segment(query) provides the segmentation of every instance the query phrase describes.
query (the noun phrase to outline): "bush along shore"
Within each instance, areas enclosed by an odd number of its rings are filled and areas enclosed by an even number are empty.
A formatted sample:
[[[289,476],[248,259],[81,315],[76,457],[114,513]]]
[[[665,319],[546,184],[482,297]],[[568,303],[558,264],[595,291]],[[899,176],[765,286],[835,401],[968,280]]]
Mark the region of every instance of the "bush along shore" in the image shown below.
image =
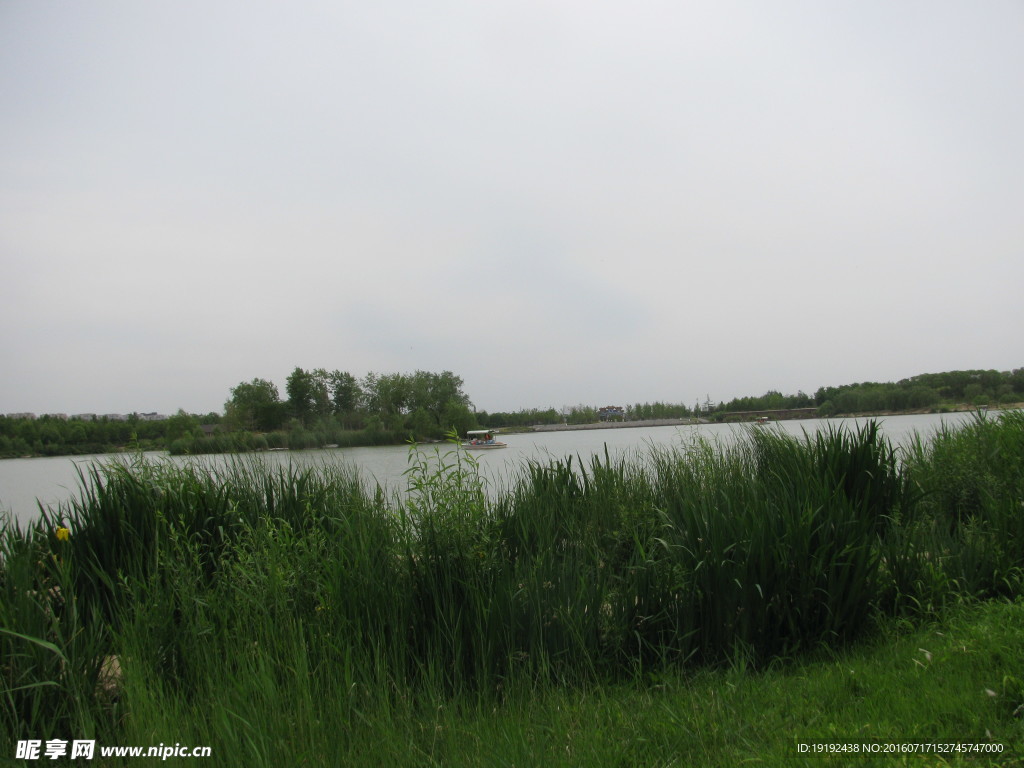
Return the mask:
[[[487,489],[471,456],[457,451],[410,449],[407,494],[367,493],[351,471],[331,467],[269,468],[255,456],[241,457],[228,469],[137,460],[91,469],[78,497],[23,530],[10,521],[0,535],[0,756],[13,757],[18,739],[96,739],[98,743],[211,745],[214,764],[281,765],[511,763],[586,763],[551,728],[580,732],[580,716],[601,724],[594,737],[608,748],[594,762],[629,764],[728,764],[749,757],[786,727],[804,733],[829,733],[802,704],[791,718],[761,713],[776,731],[736,741],[723,737],[714,702],[683,699],[687,679],[748,688],[773,671],[872,642],[897,627],[920,628],[966,606],[1003,606],[999,616],[1020,626],[1024,555],[1024,412],[1010,411],[921,439],[898,454],[871,423],[854,432],[837,429],[799,439],[768,429],[753,429],[737,444],[698,442],[630,459],[559,460],[524,465],[506,489]],[[947,739],[1020,745],[1024,683],[1019,668],[991,684],[998,706],[983,720],[956,721],[971,733],[941,733],[935,718],[907,724],[901,741]],[[1022,650],[1003,635],[992,658],[1021,662]],[[645,737],[631,740],[630,708],[647,713]],[[916,681],[886,696],[914,703]],[[857,736],[894,736],[857,722]],[[538,722],[526,703],[536,702],[550,723]],[[785,682],[791,704],[801,689]],[[687,711],[707,705],[706,717]]]

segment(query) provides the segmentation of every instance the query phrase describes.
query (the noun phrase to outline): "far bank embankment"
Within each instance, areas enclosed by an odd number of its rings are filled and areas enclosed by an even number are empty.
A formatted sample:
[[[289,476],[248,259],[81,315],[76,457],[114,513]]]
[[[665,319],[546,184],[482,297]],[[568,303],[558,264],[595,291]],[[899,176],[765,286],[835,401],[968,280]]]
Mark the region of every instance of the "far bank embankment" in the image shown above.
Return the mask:
[[[534,425],[531,429],[535,432],[570,431],[603,429],[613,429],[647,427],[692,425],[709,423],[707,419],[691,418],[683,419],[656,419],[629,421],[605,422],[599,422],[583,424],[560,424]]]

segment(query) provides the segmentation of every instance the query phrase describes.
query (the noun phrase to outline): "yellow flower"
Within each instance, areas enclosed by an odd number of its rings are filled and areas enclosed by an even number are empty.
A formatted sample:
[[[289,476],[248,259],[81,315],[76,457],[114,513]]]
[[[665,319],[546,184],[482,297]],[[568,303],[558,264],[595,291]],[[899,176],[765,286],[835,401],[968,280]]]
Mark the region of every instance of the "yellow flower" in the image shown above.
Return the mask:
[[[64,527],[58,527],[56,530],[56,536],[57,540],[62,541],[68,541],[70,537],[70,532],[68,528]]]

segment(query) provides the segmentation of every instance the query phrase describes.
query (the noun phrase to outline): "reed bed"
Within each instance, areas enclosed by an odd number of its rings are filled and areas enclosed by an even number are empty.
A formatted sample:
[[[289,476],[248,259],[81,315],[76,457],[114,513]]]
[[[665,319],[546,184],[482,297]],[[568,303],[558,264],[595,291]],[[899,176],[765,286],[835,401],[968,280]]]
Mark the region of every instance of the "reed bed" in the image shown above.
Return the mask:
[[[407,494],[366,493],[354,472],[327,466],[271,468],[252,456],[217,470],[198,461],[182,467],[139,460],[91,469],[79,496],[23,531],[9,523],[0,537],[0,739],[90,737],[113,743],[150,742],[160,727],[176,729],[167,739],[242,750],[254,764],[294,761],[310,744],[357,739],[367,718],[397,718],[443,702],[500,701],[518,691],[654,679],[666,670],[724,665],[754,667],[823,647],[839,647],[869,630],[880,616],[928,617],[949,603],[1020,593],[1024,569],[1024,414],[1012,412],[919,440],[901,456],[873,425],[800,438],[757,428],[736,444],[693,443],[651,452],[643,461],[602,456],[526,464],[503,493],[489,493],[471,455],[410,449]]]

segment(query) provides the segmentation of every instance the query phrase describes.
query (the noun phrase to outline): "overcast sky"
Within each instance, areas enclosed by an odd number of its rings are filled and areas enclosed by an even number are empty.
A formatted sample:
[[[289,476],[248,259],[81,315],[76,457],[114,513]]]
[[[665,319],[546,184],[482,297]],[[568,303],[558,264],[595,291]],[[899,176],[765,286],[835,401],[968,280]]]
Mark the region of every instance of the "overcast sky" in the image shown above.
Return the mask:
[[[1024,4],[1018,0],[890,2],[493,0],[267,2],[263,0],[171,2],[2,0],[0,9],[0,412],[220,412],[232,386],[259,376],[283,386],[293,367],[339,369],[355,374],[452,370],[479,410],[705,400],[867,381],[893,381],[927,371],[1024,366]]]

